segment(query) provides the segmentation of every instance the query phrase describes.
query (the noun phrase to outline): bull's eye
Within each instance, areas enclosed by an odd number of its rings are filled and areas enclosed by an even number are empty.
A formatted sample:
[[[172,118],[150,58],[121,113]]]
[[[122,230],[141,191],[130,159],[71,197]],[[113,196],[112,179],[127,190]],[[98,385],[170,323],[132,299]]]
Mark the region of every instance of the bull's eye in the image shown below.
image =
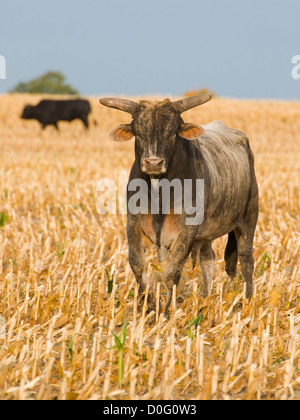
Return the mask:
[[[145,110],[146,108],[146,106],[144,105],[139,105],[136,109],[136,113],[139,113]]]

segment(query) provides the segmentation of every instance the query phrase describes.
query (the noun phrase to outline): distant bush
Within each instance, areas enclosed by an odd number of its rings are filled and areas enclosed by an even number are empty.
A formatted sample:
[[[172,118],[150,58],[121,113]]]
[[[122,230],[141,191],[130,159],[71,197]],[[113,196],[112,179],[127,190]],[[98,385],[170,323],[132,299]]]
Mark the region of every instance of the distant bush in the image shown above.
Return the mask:
[[[50,71],[45,74],[33,79],[28,82],[21,82],[16,85],[10,93],[31,93],[57,94],[78,95],[78,91],[65,82],[66,77],[59,72]]]
[[[212,91],[209,89],[205,87],[202,88],[197,90],[193,90],[185,92],[184,95],[186,97],[188,97],[203,94],[209,94],[213,96],[214,97],[216,97],[216,94]]]

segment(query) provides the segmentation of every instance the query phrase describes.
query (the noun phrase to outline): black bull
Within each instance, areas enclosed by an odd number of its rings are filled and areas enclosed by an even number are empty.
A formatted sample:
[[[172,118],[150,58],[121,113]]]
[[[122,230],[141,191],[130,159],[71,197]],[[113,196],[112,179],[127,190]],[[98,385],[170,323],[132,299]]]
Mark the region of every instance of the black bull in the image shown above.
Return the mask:
[[[41,123],[43,129],[48,125],[54,125],[58,129],[57,123],[60,121],[72,121],[79,118],[87,129],[89,127],[88,120],[88,116],[91,111],[90,103],[86,100],[78,99],[72,100],[42,100],[38,105],[34,106],[30,105],[26,105],[23,111],[21,118],[26,119],[34,119]]]
[[[246,298],[251,299],[253,292],[253,283],[252,279],[254,266],[253,251],[253,241],[258,215],[258,190],[254,168],[254,158],[246,135],[240,131],[228,127],[218,120],[203,126],[184,123],[180,114],[211,99],[210,95],[200,95],[174,102],[167,100],[160,102],[141,101],[137,103],[132,101],[112,98],[100,99],[101,104],[130,113],[134,119],[130,124],[122,125],[111,133],[111,138],[116,141],[126,141],[135,136],[135,160],[132,167],[129,181],[136,179],[146,180],[150,190],[151,179],[166,179],[170,181],[178,179],[184,184],[184,179],[204,179],[204,219],[200,225],[187,225],[185,221],[188,214],[176,214],[171,202],[170,214],[132,214],[128,211],[127,226],[127,233],[129,248],[129,262],[142,292],[152,285],[146,274],[144,237],[148,238],[158,247],[162,260],[169,257],[162,277],[167,289],[167,296],[165,312],[168,313],[172,295],[173,285],[178,285],[183,266],[191,253],[194,265],[199,256],[203,279],[203,297],[209,296],[215,275],[213,240],[228,233],[228,242],[225,250],[226,272],[231,278],[235,277],[238,258],[246,284]],[[153,293],[148,296],[150,309],[155,307]],[[133,192],[128,191],[128,201],[132,196]]]

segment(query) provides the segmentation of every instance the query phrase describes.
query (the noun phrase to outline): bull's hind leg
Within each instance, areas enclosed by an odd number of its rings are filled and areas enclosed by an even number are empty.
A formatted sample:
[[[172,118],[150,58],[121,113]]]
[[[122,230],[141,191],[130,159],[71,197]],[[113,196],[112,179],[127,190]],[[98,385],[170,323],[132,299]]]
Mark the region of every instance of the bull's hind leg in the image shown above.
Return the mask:
[[[253,294],[253,278],[252,280],[254,267],[253,248],[253,241],[254,231],[249,229],[245,228],[241,233],[238,243],[238,254],[242,273],[246,282],[246,298],[250,300]]]
[[[253,247],[253,242],[255,230],[257,222],[258,214],[258,191],[256,181],[252,187],[250,196],[248,204],[243,221],[243,222],[239,224],[235,231],[238,238],[238,257],[240,262],[241,268],[242,273],[246,282],[246,298],[250,300],[253,294],[253,272],[254,268]]]
[[[228,239],[225,251],[225,260],[226,264],[225,268],[226,272],[230,278],[234,278],[236,274],[237,265],[238,259],[238,246],[236,234],[234,231],[230,231],[228,235]]]
[[[206,241],[202,246],[200,252],[200,264],[202,272],[203,280],[203,298],[207,297],[210,293],[215,276],[215,254],[212,248],[212,244],[210,241]]]

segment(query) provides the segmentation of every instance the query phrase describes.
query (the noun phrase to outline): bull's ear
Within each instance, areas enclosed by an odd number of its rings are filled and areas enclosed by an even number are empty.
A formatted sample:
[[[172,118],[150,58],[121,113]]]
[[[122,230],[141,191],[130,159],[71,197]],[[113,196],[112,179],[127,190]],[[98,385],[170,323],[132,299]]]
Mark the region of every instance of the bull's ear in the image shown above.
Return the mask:
[[[118,142],[122,142],[129,141],[134,135],[133,133],[131,124],[123,124],[121,125],[110,133],[109,137],[114,141]]]
[[[183,138],[189,140],[194,140],[198,138],[202,135],[205,134],[205,130],[200,126],[196,124],[187,123],[183,123],[180,127],[179,131],[179,135]]]

